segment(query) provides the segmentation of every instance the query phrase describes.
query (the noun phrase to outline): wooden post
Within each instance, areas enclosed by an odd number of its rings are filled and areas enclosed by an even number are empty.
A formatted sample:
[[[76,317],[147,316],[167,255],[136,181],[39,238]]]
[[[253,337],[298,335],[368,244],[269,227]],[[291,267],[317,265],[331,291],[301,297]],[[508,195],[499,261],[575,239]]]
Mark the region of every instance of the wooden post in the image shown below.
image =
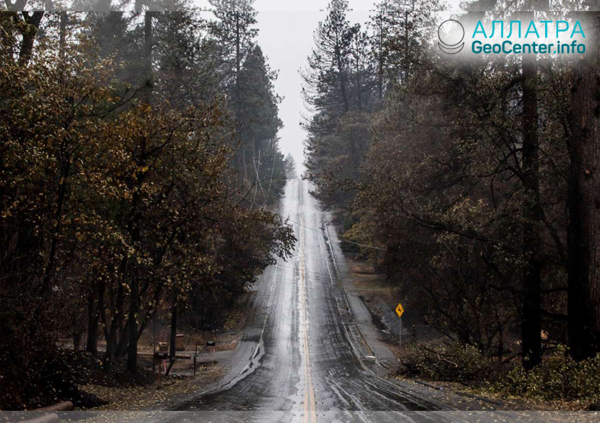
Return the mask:
[[[162,363],[163,359],[159,360],[158,373],[158,382],[160,385],[161,381],[162,367]]]
[[[156,345],[156,315],[158,308],[158,306],[157,306],[153,316],[153,353],[155,353],[157,352]],[[153,374],[156,370],[156,359],[153,359]]]

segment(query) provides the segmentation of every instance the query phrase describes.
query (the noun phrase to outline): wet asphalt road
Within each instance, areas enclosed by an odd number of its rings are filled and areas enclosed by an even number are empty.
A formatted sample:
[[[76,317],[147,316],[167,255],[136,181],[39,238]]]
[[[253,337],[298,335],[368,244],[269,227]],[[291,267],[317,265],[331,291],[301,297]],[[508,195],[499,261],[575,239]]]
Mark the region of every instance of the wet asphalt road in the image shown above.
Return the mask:
[[[330,242],[328,235],[334,229],[327,226],[327,216],[309,192],[310,185],[307,181],[293,180],[288,183],[280,208],[281,214],[291,220],[298,241],[293,259],[279,262],[267,270],[258,286],[254,305],[259,311],[253,319],[228,375],[220,385],[205,393],[189,399],[177,406],[176,410],[232,412],[227,416],[240,411],[250,421],[330,421],[372,421],[363,417],[369,412],[448,410],[441,402],[427,396],[427,392],[411,391],[376,375],[378,364],[353,323],[352,314],[340,283],[338,260],[340,256],[337,242]],[[215,413],[213,417],[217,422],[219,413]],[[390,414],[390,421],[398,421]]]

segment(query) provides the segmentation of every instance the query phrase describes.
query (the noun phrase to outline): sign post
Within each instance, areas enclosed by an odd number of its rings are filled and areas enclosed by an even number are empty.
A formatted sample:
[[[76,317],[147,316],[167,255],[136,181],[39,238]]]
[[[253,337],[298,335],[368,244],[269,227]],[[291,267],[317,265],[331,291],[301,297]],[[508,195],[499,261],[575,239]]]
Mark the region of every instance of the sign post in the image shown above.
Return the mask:
[[[401,303],[399,303],[395,311],[399,318],[399,345],[401,348],[402,344],[402,316],[404,313],[404,309]]]

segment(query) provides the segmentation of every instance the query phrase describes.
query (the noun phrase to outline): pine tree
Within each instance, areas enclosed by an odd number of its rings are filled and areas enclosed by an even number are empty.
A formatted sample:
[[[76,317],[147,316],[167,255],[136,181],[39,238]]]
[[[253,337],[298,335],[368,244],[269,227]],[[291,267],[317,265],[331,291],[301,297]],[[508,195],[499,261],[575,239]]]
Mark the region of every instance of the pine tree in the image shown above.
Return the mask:
[[[218,21],[212,25],[212,33],[216,37],[221,59],[220,70],[222,74],[223,88],[227,95],[232,113],[238,123],[236,128],[239,132],[241,128],[238,117],[244,112],[241,106],[241,97],[240,76],[245,60],[252,50],[256,42],[255,40],[258,33],[257,29],[252,27],[256,24],[257,13],[253,6],[255,0],[210,0],[211,5],[215,8],[214,13]],[[243,145],[238,151],[237,166],[242,181],[248,179],[248,170],[249,166],[246,149]]]
[[[302,73],[304,82],[303,95],[306,102],[319,117],[323,118],[322,123],[330,123],[353,109],[353,100],[350,92],[350,63],[352,55],[352,44],[354,36],[360,31],[360,26],[351,26],[346,16],[348,11],[348,0],[332,0],[327,8],[328,14],[324,22],[320,22],[314,35],[315,43],[312,53],[308,59],[308,69]]]
[[[297,174],[296,165],[294,157],[290,154],[288,154],[285,158],[285,167],[286,175],[287,179],[295,179],[297,178]]]
[[[239,111],[236,124],[239,129],[238,133],[242,143],[240,147],[248,162],[244,172],[253,182],[255,194],[270,192],[274,187],[277,192],[281,187],[281,177],[275,187],[272,185],[273,178],[271,174],[275,172],[275,168],[283,169],[283,158],[278,151],[278,141],[277,134],[282,125],[281,121],[278,116],[278,106],[281,99],[275,94],[273,83],[277,76],[268,65],[260,47],[255,46],[248,55],[239,76]]]

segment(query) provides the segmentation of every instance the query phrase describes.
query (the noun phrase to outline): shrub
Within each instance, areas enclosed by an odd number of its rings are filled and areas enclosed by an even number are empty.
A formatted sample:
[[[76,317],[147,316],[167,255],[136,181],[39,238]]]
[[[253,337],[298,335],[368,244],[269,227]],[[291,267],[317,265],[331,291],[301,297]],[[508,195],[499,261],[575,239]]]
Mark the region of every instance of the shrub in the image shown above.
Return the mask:
[[[579,362],[574,361],[568,354],[565,347],[560,347],[553,355],[545,359],[542,364],[528,372],[521,366],[515,368],[504,376],[499,382],[494,385],[494,390],[501,394],[549,400],[577,400],[600,401],[600,356]]]
[[[440,381],[447,381],[458,382],[467,385],[479,384],[488,380],[496,373],[496,365],[490,358],[485,356],[482,352],[473,346],[469,345],[462,345],[458,343],[452,343],[450,344],[433,347],[417,346],[410,350],[408,359],[409,363],[405,363],[412,370],[428,379]]]

